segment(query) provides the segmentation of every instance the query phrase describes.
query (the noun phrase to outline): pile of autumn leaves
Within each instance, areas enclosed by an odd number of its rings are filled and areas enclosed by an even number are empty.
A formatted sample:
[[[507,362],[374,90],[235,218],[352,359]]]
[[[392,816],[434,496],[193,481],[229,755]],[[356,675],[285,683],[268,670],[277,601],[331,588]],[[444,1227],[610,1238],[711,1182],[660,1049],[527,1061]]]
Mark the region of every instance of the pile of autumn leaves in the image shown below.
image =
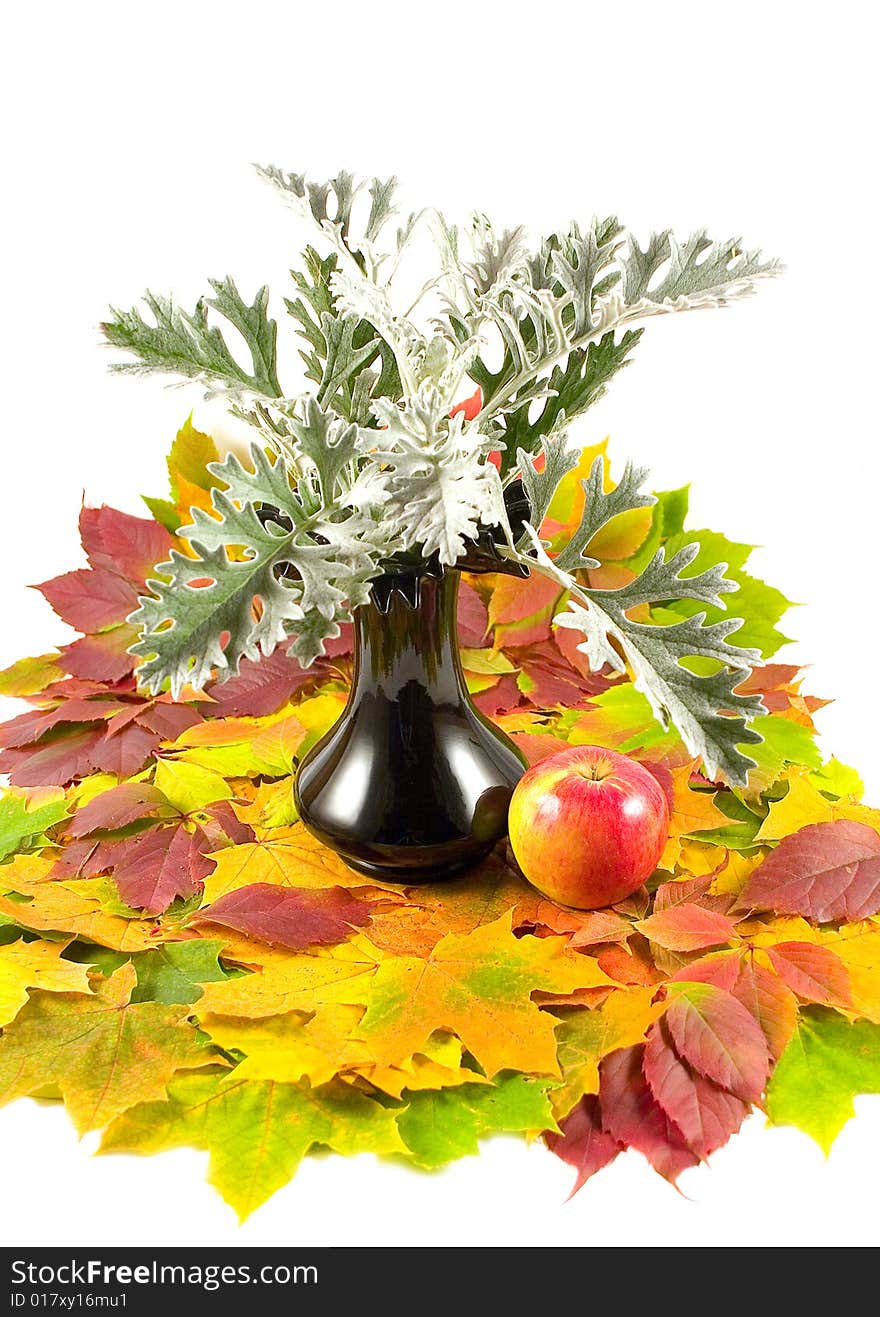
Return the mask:
[[[190,506],[210,507],[212,441],[186,425],[171,450],[171,498],[148,501],[155,520],[84,508],[79,522],[88,564],[38,587],[81,639],[0,673],[0,691],[32,706],[0,728],[0,768],[13,783],[0,804],[0,1101],[30,1095],[63,1100],[78,1131],[103,1130],[101,1150],[147,1153],[185,1144],[209,1151],[211,1181],[243,1217],[287,1181],[311,1149],[388,1154],[430,1169],[472,1152],[494,1131],[540,1137],[576,1170],[577,1186],[626,1148],[638,1149],[670,1181],[728,1140],[754,1106],[829,1145],[852,1111],[852,1095],[880,1088],[880,812],[860,804],[858,775],[816,749],[812,715],[821,702],[802,694],[796,669],[771,662],[748,679],[769,710],[749,787],[735,792],[705,781],[674,732],[664,732],[629,682],[588,673],[571,631],[551,631],[557,591],[543,579],[473,578],[463,583],[458,630],[474,700],[536,760],[568,744],[597,743],[633,754],[655,772],[671,798],[672,833],[653,883],[615,909],[577,913],[538,896],[502,852],[454,882],[403,889],[355,875],[305,833],[293,814],[291,771],[342,710],[350,667],[348,635],[307,673],[283,650],[180,704],[139,695],[127,648],[134,637],[123,619]],[[615,586],[661,545],[685,544],[686,489],[612,522],[589,549],[602,563],[591,583]],[[747,620],[737,639],[771,656],[785,639],[776,627],[788,601],[744,570],[749,548],[705,531],[694,571],[727,560],[742,589],[730,601]],[[589,450],[554,502],[542,533],[551,541],[579,516],[580,483],[597,450]]]

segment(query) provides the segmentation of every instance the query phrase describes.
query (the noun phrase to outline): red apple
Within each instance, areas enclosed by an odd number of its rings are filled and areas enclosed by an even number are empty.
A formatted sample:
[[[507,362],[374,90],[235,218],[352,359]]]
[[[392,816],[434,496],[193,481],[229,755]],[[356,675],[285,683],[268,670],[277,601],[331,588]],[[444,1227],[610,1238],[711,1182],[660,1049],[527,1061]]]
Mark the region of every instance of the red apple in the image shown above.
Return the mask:
[[[513,794],[509,815],[509,838],[515,856],[525,877],[543,894],[560,903],[585,910],[612,905],[633,893],[655,870],[669,834],[669,809],[666,796],[658,780],[641,764],[617,752],[595,746],[578,746],[539,761],[522,777]]]

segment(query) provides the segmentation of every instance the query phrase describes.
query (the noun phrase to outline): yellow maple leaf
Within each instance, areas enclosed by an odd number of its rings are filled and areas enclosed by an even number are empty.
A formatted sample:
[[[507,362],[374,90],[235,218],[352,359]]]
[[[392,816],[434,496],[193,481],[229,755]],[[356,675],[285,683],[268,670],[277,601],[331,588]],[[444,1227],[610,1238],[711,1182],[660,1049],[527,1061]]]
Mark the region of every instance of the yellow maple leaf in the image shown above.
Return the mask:
[[[694,789],[690,786],[693,764],[687,764],[671,770],[673,793],[669,836],[658,867],[671,872],[680,860],[684,835],[730,826],[730,819],[721,812],[714,803],[714,792],[701,789]]]
[[[250,968],[250,974],[224,981],[205,983],[198,1004],[199,1013],[256,1018],[278,1015],[291,1011],[315,1012],[322,1003],[346,1000],[352,984],[374,974],[382,954],[363,937],[355,936],[345,943],[311,952],[290,952],[278,947],[272,948],[237,935],[225,939],[222,957],[225,962]]]
[[[28,1000],[30,988],[48,992],[91,993],[87,966],[62,959],[62,953],[69,944],[65,942],[50,943],[39,940],[28,942],[20,940],[0,947],[0,1027],[8,1026]]]
[[[0,913],[22,927],[35,932],[50,932],[71,934],[116,950],[135,952],[155,947],[158,941],[153,934],[154,924],[148,920],[130,919],[106,911],[99,898],[84,895],[59,882],[44,882],[34,886],[32,896],[26,901],[14,901],[6,897],[0,897]]]
[[[383,960],[374,975],[351,984],[340,1000],[368,1006],[356,1035],[371,1044],[384,1063],[397,1064],[420,1051],[437,1028],[455,1033],[490,1077],[505,1068],[550,1074],[558,1073],[553,1020],[531,1000],[531,993],[539,990],[567,994],[582,988],[614,985],[592,958],[567,951],[565,938],[515,938],[509,913],[467,934],[448,934],[439,941],[427,957],[401,955]]]

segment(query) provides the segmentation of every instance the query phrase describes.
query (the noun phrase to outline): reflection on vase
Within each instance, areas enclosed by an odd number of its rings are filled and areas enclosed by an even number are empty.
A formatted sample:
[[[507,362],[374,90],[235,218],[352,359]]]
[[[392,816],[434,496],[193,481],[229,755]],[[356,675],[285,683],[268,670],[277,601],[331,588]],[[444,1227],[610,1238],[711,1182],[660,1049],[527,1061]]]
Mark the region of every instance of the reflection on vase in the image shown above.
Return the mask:
[[[467,692],[456,640],[457,570],[435,575],[410,573],[388,574],[374,581],[371,602],[355,610],[355,658],[351,694],[341,718],[301,764],[295,787],[297,805],[304,825],[356,870],[406,884],[450,875],[475,863],[506,833],[509,798],[526,765],[513,743],[472,706]]]

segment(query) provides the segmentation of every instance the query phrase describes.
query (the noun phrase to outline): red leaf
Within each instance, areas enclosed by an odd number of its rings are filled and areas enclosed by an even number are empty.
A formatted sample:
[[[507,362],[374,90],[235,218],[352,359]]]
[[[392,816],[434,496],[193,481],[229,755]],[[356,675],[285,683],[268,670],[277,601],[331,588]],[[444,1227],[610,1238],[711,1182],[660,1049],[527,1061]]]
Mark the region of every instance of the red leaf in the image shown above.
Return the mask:
[[[174,540],[167,530],[152,519],[137,518],[104,505],[98,508],[82,507],[79,524],[82,543],[91,564],[97,568],[103,568],[140,585],[152,574],[155,565],[167,560]]]
[[[526,580],[502,575],[496,584],[490,599],[488,612],[490,625],[494,627],[509,627],[517,645],[529,645],[547,639],[550,634],[550,618],[560,593],[560,585],[539,572],[532,572]]]
[[[620,677],[609,678],[607,666],[598,672],[591,671],[586,653],[578,649],[578,645],[585,643],[586,637],[584,633],[567,627],[563,628],[554,628],[552,635],[552,642],[565,661],[580,674],[586,690],[594,696],[604,693]]]
[[[618,1155],[622,1147],[602,1128],[599,1102],[595,1095],[590,1094],[583,1097],[570,1113],[560,1123],[561,1134],[549,1133],[545,1135],[545,1143],[554,1154],[576,1169],[577,1177],[569,1198],[573,1196],[591,1176],[608,1164]]]
[[[650,940],[668,950],[685,952],[724,944],[736,936],[736,929],[732,921],[722,914],[687,901],[680,904],[670,905],[654,913],[637,925],[639,931]]]
[[[122,898],[127,904],[148,914],[160,914],[178,897],[186,899],[198,891],[201,883],[214,866],[200,852],[201,835],[198,830],[191,835],[182,824],[152,829],[124,843],[116,863],[114,878]]]
[[[712,873],[694,878],[681,881],[672,881],[661,884],[656,890],[654,897],[654,914],[684,903],[695,902],[707,893],[713,882]]]
[[[699,1073],[748,1102],[756,1101],[762,1092],[768,1075],[769,1061],[767,1045],[761,1028],[745,1006],[728,992],[707,983],[696,983],[677,992],[671,999],[666,1015],[670,1035],[679,1055]]]
[[[739,977],[740,961],[739,955],[733,951],[703,957],[684,966],[672,976],[672,981],[703,982],[712,984],[726,991],[732,991]]]
[[[30,712],[19,716],[0,726],[0,744],[10,748],[32,745],[53,728],[63,723],[94,724],[104,731],[108,725],[105,719],[107,714],[128,707],[119,701],[73,698],[65,701],[50,710]]]
[[[133,723],[114,734],[110,733],[100,739],[90,753],[90,761],[94,769],[112,773],[121,778],[130,776],[140,771],[161,742],[159,736],[143,727]]]
[[[125,625],[94,636],[85,636],[60,649],[60,665],[73,676],[92,681],[115,682],[129,674],[134,668],[134,657],[127,653],[127,648],[135,641],[136,634],[132,628]]]
[[[92,753],[103,738],[103,729],[84,728],[71,731],[65,730],[61,735],[52,736],[37,746],[5,750],[0,755],[0,773],[9,773],[11,785],[22,787],[63,786],[75,778],[87,776],[93,771]]]
[[[839,920],[858,921],[880,912],[880,835],[871,827],[849,819],[807,825],[783,840],[750,875],[738,903],[741,907],[801,915],[820,923]]]
[[[463,580],[459,590],[457,613],[457,625],[459,642],[463,646],[470,648],[478,648],[483,645],[488,627],[488,614],[486,606],[476,589]]]
[[[112,868],[126,844],[117,840],[97,841],[91,839],[70,842],[60,853],[53,866],[50,877],[59,879],[66,878],[90,878],[104,873]]]
[[[68,828],[71,836],[79,838],[98,830],[113,830],[121,828],[132,822],[153,814],[164,801],[162,794],[153,786],[147,783],[125,783],[99,794],[78,811]]]
[[[206,830],[210,835],[213,849],[220,849],[223,844],[223,836],[235,845],[247,844],[255,841],[255,834],[251,826],[239,820],[228,799],[209,805],[205,811],[221,835],[217,842],[217,846],[213,847],[214,829],[211,825],[206,825]]]
[[[626,941],[634,932],[633,923],[612,910],[597,910],[583,913],[581,917],[581,926],[570,939],[570,946],[574,948],[587,947],[599,944]]]
[[[643,1072],[644,1045],[618,1050],[605,1057],[600,1064],[600,1088],[599,1097],[603,1128],[617,1143],[634,1148],[641,1152],[661,1175],[673,1182],[686,1169],[697,1164],[698,1159],[686,1144],[681,1133],[654,1098]]]
[[[136,713],[138,723],[158,735],[164,740],[176,740],[185,730],[205,720],[192,705],[160,701],[148,703]]]
[[[211,905],[200,910],[195,921],[220,924],[265,942],[295,950],[341,942],[351,933],[353,926],[364,927],[370,920],[369,906],[341,887],[318,889],[283,887],[267,883],[258,883],[240,888],[221,897]]]
[[[61,619],[76,630],[84,633],[95,632],[123,621],[137,607],[137,595],[126,580],[103,568],[73,570],[34,587],[41,592]]]
[[[658,971],[651,961],[635,952],[628,951],[619,945],[608,945],[601,949],[596,958],[598,966],[610,977],[621,983],[631,986],[649,986],[663,981],[664,975]]]
[[[646,1042],[643,1066],[644,1074],[653,1097],[681,1133],[689,1146],[702,1160],[723,1144],[739,1129],[749,1110],[746,1103],[692,1070],[675,1052],[664,1024],[661,1020],[651,1028]]]
[[[791,1040],[797,1026],[798,1004],[795,997],[780,977],[755,962],[751,955],[741,962],[737,980],[732,989],[733,994],[749,1011],[761,1028],[765,1036],[771,1057],[776,1061]]]
[[[792,991],[805,1001],[835,1007],[848,1007],[852,1004],[849,972],[844,964],[829,948],[810,943],[794,941],[764,948],[777,974]]]
[[[296,658],[278,647],[271,655],[256,661],[245,658],[241,661],[238,675],[223,683],[214,682],[206,689],[213,702],[206,710],[213,717],[265,716],[278,710],[291,696],[308,683],[326,675],[326,669],[319,662],[306,670]]]
[[[522,697],[517,685],[515,675],[511,674],[504,674],[495,685],[473,696],[472,701],[479,710],[488,716],[511,711],[522,703]]]

